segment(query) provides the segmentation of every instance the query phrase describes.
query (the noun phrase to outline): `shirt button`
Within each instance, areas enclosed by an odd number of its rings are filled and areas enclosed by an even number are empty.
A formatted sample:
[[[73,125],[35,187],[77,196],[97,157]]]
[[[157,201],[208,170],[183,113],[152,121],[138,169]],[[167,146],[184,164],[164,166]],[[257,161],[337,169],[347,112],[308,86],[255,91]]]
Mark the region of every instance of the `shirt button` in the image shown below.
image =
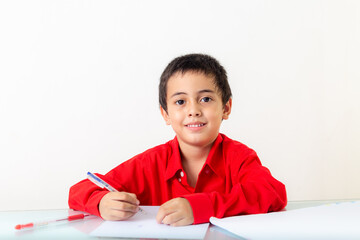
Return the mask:
[[[209,168],[208,170],[207,168],[205,171],[206,174],[209,174],[210,172]]]
[[[178,181],[181,182],[181,178],[178,178]]]
[[[181,178],[182,177],[184,177],[184,172],[182,170],[180,173]]]

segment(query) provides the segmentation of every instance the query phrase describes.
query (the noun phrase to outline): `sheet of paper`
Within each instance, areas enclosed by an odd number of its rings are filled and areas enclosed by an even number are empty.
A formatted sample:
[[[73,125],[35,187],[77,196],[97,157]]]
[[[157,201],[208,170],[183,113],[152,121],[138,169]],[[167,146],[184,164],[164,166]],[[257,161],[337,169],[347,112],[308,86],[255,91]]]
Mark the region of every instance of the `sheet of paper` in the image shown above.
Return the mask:
[[[211,223],[227,230],[241,237],[248,239],[337,239],[360,239],[360,201],[323,205],[315,207],[271,213],[263,214],[245,215],[220,219],[211,217],[210,221]]]
[[[128,220],[124,221],[104,221],[100,226],[90,233],[90,235],[100,237],[116,237],[139,238],[155,238],[178,239],[203,239],[207,231],[209,224],[204,224],[194,225],[179,227],[173,227],[162,224],[158,224],[155,218],[159,208],[159,206],[141,206],[147,213],[145,214],[139,212]]]

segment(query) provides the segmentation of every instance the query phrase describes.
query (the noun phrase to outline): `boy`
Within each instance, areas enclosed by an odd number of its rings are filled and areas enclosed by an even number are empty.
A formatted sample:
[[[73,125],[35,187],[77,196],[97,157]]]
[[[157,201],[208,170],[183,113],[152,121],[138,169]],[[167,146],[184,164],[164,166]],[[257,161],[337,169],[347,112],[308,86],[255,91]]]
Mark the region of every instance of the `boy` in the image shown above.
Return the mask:
[[[159,87],[159,99],[161,113],[167,125],[171,125],[177,136],[173,140],[148,150],[121,164],[105,175],[98,175],[121,192],[109,192],[98,187],[89,181],[84,180],[71,187],[69,195],[69,208],[85,211],[100,216],[106,220],[122,220],[132,217],[139,209],[139,204],[146,205],[161,205],[156,217],[157,222],[174,226],[178,226],[208,222],[211,216],[224,217],[242,214],[261,213],[281,210],[286,206],[287,200],[285,186],[272,177],[268,169],[262,166],[255,152],[246,146],[219,133],[221,122],[229,117],[232,105],[231,92],[227,79],[226,71],[215,59],[207,55],[197,54],[192,54],[175,58],[165,69],[161,77]]]

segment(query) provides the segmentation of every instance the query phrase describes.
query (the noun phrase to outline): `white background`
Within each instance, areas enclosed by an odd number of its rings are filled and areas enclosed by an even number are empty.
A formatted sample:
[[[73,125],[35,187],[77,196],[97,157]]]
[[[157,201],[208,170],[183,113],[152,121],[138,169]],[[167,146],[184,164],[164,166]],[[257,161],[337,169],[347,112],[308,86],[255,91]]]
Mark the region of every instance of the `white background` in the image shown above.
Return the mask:
[[[175,57],[189,53],[207,53],[218,59],[227,70],[233,93],[233,110],[229,120],[223,122],[222,132],[256,150],[263,164],[269,168],[274,176],[286,184],[289,200],[342,199],[360,198],[360,1],[258,1],[211,1],[207,0],[193,1],[133,1],[48,1],[0,1],[0,210],[67,208],[68,187],[86,177],[87,171],[105,173],[120,163],[149,148],[172,139],[174,134],[171,128],[165,125],[158,107],[158,80],[165,66]]]

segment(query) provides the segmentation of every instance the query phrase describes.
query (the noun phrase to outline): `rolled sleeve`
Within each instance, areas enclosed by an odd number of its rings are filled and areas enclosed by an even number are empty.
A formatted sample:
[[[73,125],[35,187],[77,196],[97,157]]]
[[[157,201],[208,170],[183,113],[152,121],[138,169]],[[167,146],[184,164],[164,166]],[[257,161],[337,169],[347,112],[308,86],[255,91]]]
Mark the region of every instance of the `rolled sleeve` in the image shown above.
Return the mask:
[[[203,193],[193,193],[195,194],[191,194],[182,196],[184,198],[188,200],[192,208],[194,219],[194,224],[206,223],[209,222],[210,217],[214,215],[213,205],[212,204],[211,200],[208,195],[209,194]]]
[[[86,180],[83,181],[75,185],[70,188],[69,196],[69,200],[68,203],[70,208],[73,209],[87,212],[94,215],[101,217],[98,206],[102,198],[105,194],[109,193],[110,192],[105,190],[99,189],[97,189],[97,186],[91,186],[92,184],[90,185],[90,181]]]

